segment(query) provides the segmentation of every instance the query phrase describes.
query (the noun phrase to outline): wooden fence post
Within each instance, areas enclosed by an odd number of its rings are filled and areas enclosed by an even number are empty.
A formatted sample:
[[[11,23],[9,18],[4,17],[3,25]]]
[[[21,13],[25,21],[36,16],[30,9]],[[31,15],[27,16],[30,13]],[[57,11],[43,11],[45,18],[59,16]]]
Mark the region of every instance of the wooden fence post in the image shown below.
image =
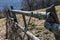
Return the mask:
[[[49,14],[48,18],[46,19],[46,22],[50,23],[52,25],[55,23],[59,24],[59,20],[58,20],[58,17],[55,9],[55,6],[53,6],[53,7],[47,10],[46,10],[46,12],[50,12],[50,14]],[[60,36],[55,34],[54,34],[55,35],[56,40],[60,40]],[[51,26],[49,28],[52,28],[48,30],[53,31],[54,29],[52,29],[53,28],[53,26],[52,27]],[[57,29],[57,28],[56,29]],[[53,32],[54,33],[54,32]]]
[[[16,40],[16,39],[19,35],[17,32],[18,28],[16,26],[12,21],[12,20],[9,19],[11,18],[15,19],[13,21],[18,23],[16,16],[17,15],[13,12],[10,12],[11,9],[13,9],[12,5],[10,11],[9,8],[6,14],[6,38],[9,40]],[[22,39],[21,35],[20,38]],[[19,40],[20,40],[20,39],[19,38]]]
[[[10,22],[9,17],[9,8],[6,13],[6,39],[9,39],[9,29],[10,25],[9,27]]]
[[[51,8],[46,10],[46,12],[50,12],[49,16],[46,21],[46,22],[53,23],[58,23],[59,25],[59,21],[57,15],[55,8],[55,6],[54,6]]]

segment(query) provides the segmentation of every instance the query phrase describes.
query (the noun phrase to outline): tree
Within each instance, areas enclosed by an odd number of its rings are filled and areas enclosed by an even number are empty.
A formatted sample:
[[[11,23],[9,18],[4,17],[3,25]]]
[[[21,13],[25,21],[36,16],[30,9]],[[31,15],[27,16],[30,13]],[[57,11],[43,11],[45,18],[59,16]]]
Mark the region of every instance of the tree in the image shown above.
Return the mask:
[[[23,10],[27,10],[30,11],[35,9],[33,7],[36,5],[34,3],[36,2],[33,0],[23,0],[22,2],[22,6],[21,4]]]
[[[6,5],[4,5],[2,11],[2,12],[4,16],[5,17],[6,17],[6,13],[8,10],[8,6]]]
[[[60,0],[23,0],[21,6],[23,10],[28,11],[35,10],[48,7],[47,4],[49,5],[50,4],[51,5],[52,4],[56,5],[54,6],[60,5]]]
[[[48,5],[52,3],[54,1],[48,0],[23,0],[21,5],[23,10],[27,11],[25,10],[30,11],[35,10],[43,8],[45,8],[47,5],[48,3]]]

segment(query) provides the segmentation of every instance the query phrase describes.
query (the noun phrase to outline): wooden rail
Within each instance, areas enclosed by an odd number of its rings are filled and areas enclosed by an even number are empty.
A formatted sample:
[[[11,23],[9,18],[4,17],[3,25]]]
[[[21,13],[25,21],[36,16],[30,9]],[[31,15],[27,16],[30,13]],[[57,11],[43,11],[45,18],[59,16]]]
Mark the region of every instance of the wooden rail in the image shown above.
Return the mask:
[[[50,12],[46,13],[46,12],[37,12],[35,11],[34,13],[33,11],[11,10],[11,12],[17,13],[16,14],[24,14],[24,15],[30,16],[32,14],[32,17],[39,18],[39,19],[46,19],[48,15],[50,14]],[[32,13],[33,13],[33,14]]]

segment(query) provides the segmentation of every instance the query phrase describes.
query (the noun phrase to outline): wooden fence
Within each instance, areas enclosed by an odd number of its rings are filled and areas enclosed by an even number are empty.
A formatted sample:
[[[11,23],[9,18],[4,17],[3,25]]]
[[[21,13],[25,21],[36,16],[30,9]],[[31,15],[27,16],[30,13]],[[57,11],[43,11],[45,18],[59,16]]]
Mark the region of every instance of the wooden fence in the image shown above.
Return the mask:
[[[32,17],[39,18],[39,19],[45,19],[45,20],[48,19],[48,17],[51,13],[55,13],[56,11],[52,11],[51,8],[53,8],[53,6],[49,7],[49,9],[47,8],[47,10],[51,10],[47,12],[33,12],[33,11],[21,11],[21,10],[13,10],[12,6],[11,9],[8,9],[8,11],[6,12],[6,37],[8,40],[25,40],[21,37],[21,35],[19,35],[19,32],[16,31],[20,29],[28,36],[29,39],[31,39],[31,40],[41,40],[34,35],[30,32],[27,30],[26,19],[25,19],[25,15],[30,16],[31,15]],[[22,27],[21,25],[19,25],[16,17],[16,14],[22,14],[23,17],[23,20],[24,20],[24,25],[25,25],[25,27]],[[48,28],[52,25],[46,25],[51,23],[49,23],[49,21],[47,21],[45,22],[45,26]],[[54,26],[56,26],[56,23],[54,23]],[[55,30],[56,28],[54,29]],[[53,10],[55,10],[53,9]],[[32,14],[32,15],[31,14]],[[54,15],[54,14],[53,15]],[[56,15],[55,15],[56,16]],[[50,16],[51,17],[51,16]],[[54,19],[55,20],[55,19]],[[57,19],[56,19],[57,20]],[[48,22],[48,23],[47,22]]]

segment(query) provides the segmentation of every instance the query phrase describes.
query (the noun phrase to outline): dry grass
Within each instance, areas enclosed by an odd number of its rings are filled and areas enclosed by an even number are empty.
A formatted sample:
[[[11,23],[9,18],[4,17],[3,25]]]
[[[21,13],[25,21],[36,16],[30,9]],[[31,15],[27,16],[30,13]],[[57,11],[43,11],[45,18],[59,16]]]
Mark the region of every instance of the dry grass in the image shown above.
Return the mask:
[[[57,12],[60,12],[60,6],[56,6],[55,9],[56,7]]]
[[[43,24],[44,26],[44,20],[40,20],[36,18],[34,18],[32,16],[32,18],[29,25],[28,26],[29,31],[31,32],[36,36],[42,40],[52,40],[56,39],[54,37],[54,34],[49,31],[45,28],[44,28]],[[1,22],[0,27],[0,40],[5,40],[5,31],[6,33],[5,29],[6,31],[5,23],[5,19],[0,19],[0,24]],[[17,20],[18,19],[20,25],[24,26],[23,19],[22,21],[22,17],[19,13],[17,16]],[[29,17],[26,16],[26,19],[28,23]],[[21,34],[23,37],[24,33],[23,32],[19,34]],[[27,40],[26,36],[25,35],[25,40]],[[53,39],[51,39],[51,38],[52,38]]]
[[[0,19],[0,40],[4,40],[6,31],[4,30],[6,30],[5,23],[5,19]]]

